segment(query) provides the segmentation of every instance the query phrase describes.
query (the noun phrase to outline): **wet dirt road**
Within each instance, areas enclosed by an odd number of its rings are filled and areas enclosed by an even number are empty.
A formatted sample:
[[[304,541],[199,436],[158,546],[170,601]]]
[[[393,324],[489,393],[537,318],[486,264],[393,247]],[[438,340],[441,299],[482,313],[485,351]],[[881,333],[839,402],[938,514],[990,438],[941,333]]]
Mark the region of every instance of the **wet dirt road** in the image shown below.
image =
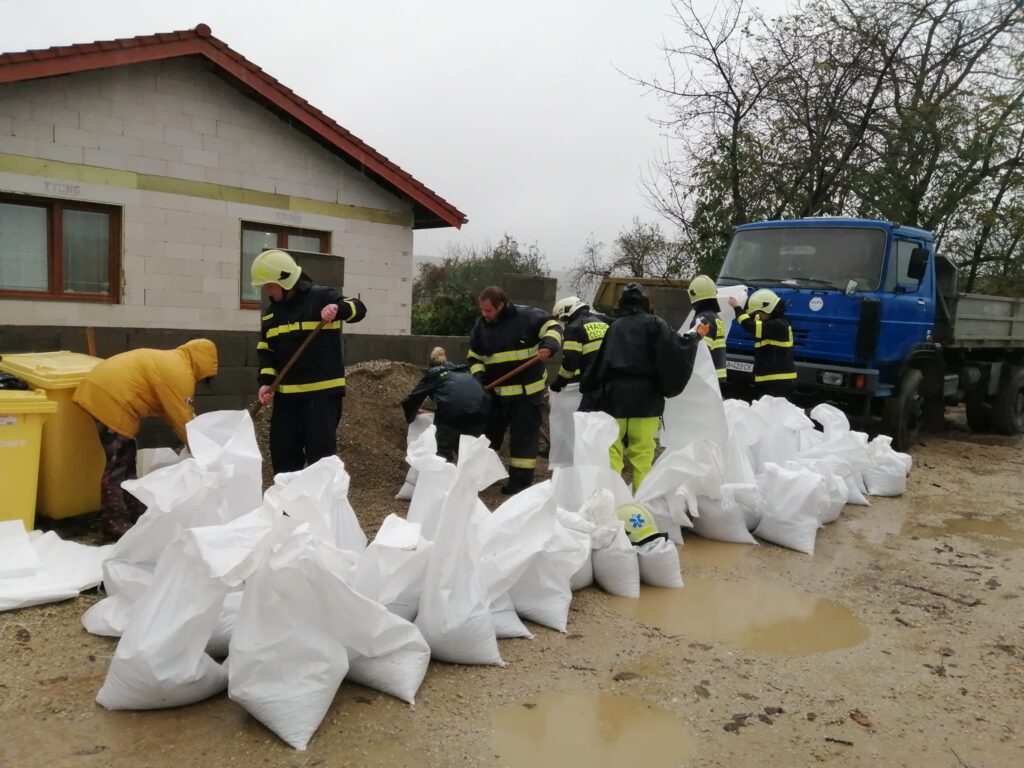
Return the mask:
[[[86,634],[78,618],[98,597],[90,594],[67,603],[0,614],[0,767],[41,766],[453,766],[704,766],[805,765],[998,767],[1024,764],[1024,441],[950,432],[917,448],[908,493],[900,499],[875,499],[871,507],[847,507],[838,521],[820,532],[813,558],[770,545],[747,547],[689,539],[681,551],[687,587],[680,591],[646,589],[639,602],[616,599],[591,589],[575,595],[567,635],[532,626],[537,639],[500,641],[507,668],[432,665],[414,708],[359,686],[344,685],[306,753],[291,750],[224,696],[178,710],[110,713],[94,703],[115,641]]]

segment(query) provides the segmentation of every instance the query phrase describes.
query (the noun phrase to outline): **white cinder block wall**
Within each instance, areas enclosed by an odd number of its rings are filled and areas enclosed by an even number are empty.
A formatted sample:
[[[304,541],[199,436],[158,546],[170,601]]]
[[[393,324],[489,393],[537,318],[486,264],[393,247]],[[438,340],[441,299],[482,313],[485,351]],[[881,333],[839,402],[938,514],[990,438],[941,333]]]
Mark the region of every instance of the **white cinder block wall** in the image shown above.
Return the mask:
[[[360,294],[370,309],[367,319],[352,332],[396,334],[409,333],[413,240],[411,203],[394,196],[210,72],[198,61],[170,60],[0,86],[0,153],[249,189],[389,213],[405,224],[390,224],[132,188],[119,173],[93,184],[59,176],[0,172],[0,191],[117,205],[123,209],[121,304],[111,305],[61,301],[30,301],[0,298],[0,325],[41,324],[251,330],[259,325],[259,311],[239,309],[242,220],[332,232],[332,252],[345,258],[346,294]]]

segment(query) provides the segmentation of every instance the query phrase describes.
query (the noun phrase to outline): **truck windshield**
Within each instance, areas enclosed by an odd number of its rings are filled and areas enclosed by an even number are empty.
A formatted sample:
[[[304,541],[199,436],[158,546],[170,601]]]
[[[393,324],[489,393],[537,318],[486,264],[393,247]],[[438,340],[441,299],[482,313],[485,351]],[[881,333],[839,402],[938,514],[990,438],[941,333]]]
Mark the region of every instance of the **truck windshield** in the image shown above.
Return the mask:
[[[790,285],[794,287],[829,288],[845,291],[851,279],[856,282],[856,291],[878,290],[880,282],[886,233],[881,229],[801,226],[745,230],[735,233],[724,262],[719,279],[723,284]]]

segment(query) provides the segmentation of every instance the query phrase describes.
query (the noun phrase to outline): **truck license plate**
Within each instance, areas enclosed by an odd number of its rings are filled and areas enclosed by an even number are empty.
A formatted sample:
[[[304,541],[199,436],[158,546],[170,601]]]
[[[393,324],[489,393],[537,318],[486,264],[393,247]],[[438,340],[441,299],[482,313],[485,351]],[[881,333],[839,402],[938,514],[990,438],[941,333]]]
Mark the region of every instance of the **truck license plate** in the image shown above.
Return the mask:
[[[726,368],[729,370],[751,373],[753,372],[753,363],[749,362],[732,360],[726,360]]]

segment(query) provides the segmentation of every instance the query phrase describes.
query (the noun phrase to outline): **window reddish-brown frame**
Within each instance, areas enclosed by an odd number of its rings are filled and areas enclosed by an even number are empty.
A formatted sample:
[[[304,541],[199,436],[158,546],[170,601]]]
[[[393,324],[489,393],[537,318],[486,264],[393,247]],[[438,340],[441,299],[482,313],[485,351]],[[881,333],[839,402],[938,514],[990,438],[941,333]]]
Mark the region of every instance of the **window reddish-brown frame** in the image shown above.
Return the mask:
[[[47,248],[49,291],[8,290],[0,287],[0,298],[67,301],[95,303],[116,303],[120,301],[121,283],[121,249],[122,213],[120,207],[92,203],[9,193],[0,193],[0,202],[47,208]],[[65,293],[63,289],[63,214],[64,210],[92,211],[107,214],[109,225],[109,256],[108,260],[110,293],[103,295],[95,295],[76,293]]]
[[[247,221],[242,221],[241,226],[242,234],[247,230],[263,232],[274,232],[277,236],[276,247],[283,249],[287,248],[287,238],[290,234],[309,237],[318,237],[320,241],[319,253],[330,253],[331,233],[324,231]],[[241,290],[243,283],[239,282],[240,308],[245,309],[261,309],[263,304],[259,301],[241,299]],[[250,276],[241,274],[242,254],[240,245],[239,257],[240,273],[240,280],[247,280]],[[240,237],[240,243],[244,241],[244,237]]]

